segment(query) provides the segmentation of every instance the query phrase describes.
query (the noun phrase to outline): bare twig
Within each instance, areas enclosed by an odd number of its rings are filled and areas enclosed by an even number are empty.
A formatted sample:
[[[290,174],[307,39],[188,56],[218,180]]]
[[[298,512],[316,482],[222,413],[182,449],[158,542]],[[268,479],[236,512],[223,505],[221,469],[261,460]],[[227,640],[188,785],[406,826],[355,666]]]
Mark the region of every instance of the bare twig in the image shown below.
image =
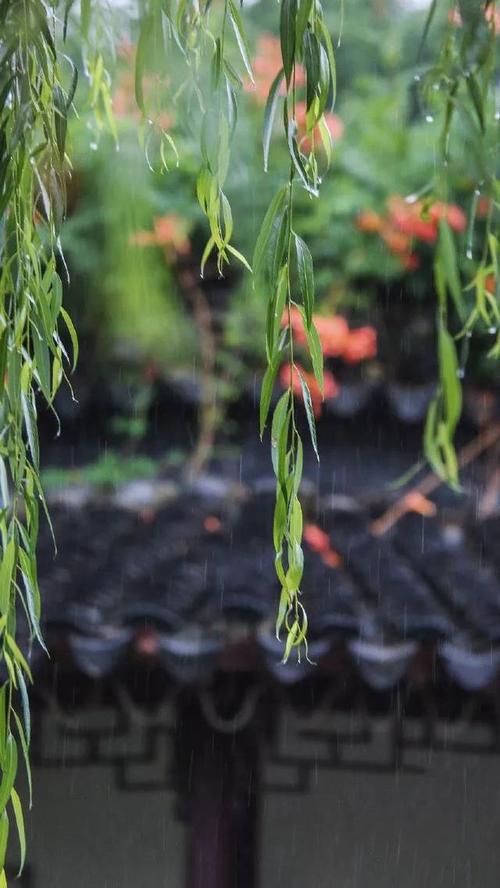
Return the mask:
[[[371,532],[376,536],[381,536],[393,527],[409,510],[408,503],[409,497],[416,494],[426,498],[443,483],[442,479],[432,472],[423,478],[421,482],[405,494],[394,503],[378,518],[370,525]],[[475,438],[462,448],[458,455],[458,462],[459,468],[463,468],[472,462],[479,456],[500,441],[500,421],[485,428]]]

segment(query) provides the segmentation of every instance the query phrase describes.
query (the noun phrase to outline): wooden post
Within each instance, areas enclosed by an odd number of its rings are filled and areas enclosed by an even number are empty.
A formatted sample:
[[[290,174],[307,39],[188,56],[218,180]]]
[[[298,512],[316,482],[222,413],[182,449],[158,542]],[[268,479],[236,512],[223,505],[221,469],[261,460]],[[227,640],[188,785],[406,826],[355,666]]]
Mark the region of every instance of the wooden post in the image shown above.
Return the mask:
[[[177,760],[182,759],[187,828],[186,888],[258,888],[259,783],[258,737],[256,727],[253,723],[234,733],[221,733],[210,726],[204,717],[196,699],[192,697],[180,701],[177,740]]]

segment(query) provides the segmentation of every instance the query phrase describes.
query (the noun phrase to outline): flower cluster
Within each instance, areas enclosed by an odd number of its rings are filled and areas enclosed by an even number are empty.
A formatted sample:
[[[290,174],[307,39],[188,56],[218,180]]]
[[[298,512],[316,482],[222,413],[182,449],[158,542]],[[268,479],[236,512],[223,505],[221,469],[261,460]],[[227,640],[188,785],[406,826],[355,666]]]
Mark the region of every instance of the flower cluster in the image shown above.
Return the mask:
[[[419,267],[420,261],[414,250],[415,241],[431,244],[437,241],[439,221],[444,218],[453,230],[463,232],[467,225],[467,218],[462,209],[456,205],[436,201],[428,206],[419,201],[411,202],[396,194],[389,199],[387,213],[382,215],[370,210],[365,210],[358,215],[356,224],[360,231],[379,234],[392,253],[399,257],[405,269],[412,270]]]
[[[313,317],[324,357],[341,359],[348,364],[354,364],[375,357],[377,353],[377,332],[372,326],[365,326],[355,329],[350,329],[346,319],[340,316],[327,317],[315,314]],[[301,375],[309,387],[314,415],[320,417],[323,399],[336,397],[340,388],[332,373],[326,369],[324,373],[324,396],[313,374],[307,373],[300,364],[296,363],[292,375],[288,364],[281,367],[280,378],[281,384],[286,388],[290,383],[290,377],[294,392],[298,397],[302,397]],[[307,340],[302,314],[298,308],[292,307],[289,318],[287,310],[282,316],[282,326],[287,327],[290,321],[295,345],[306,346]]]
[[[375,329],[369,325],[355,329],[350,329],[346,319],[337,315],[329,317],[315,314],[313,317],[320,341],[324,357],[340,358],[349,364],[354,364],[366,359],[375,357],[377,352],[377,334]],[[297,308],[291,308],[290,319],[295,343],[299,345],[306,345],[307,341],[301,311]],[[288,312],[283,314],[282,323],[283,328],[288,325]]]

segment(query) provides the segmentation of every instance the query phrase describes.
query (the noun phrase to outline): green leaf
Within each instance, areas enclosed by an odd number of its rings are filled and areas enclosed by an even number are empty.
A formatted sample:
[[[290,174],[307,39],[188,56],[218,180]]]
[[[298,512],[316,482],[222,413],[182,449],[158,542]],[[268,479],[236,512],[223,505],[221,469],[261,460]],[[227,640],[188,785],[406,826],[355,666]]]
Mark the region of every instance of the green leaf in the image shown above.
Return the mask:
[[[9,829],[9,821],[6,809],[5,808],[0,816],[0,869],[3,870],[5,864],[5,860],[8,841]]]
[[[280,631],[282,627],[289,605],[289,598],[287,590],[284,586],[281,591],[280,596],[279,605],[277,614],[275,628],[275,633],[277,640],[280,640]]]
[[[294,243],[300,291],[303,301],[305,322],[308,330],[311,326],[312,322],[312,315],[314,304],[314,277],[312,257],[308,247],[304,241],[294,232]]]
[[[0,614],[5,615],[8,613],[10,604],[11,588],[15,564],[16,550],[14,539],[12,537],[8,542],[3,553],[0,568]]]
[[[26,841],[24,819],[21,802],[18,794],[15,788],[12,786],[11,795],[11,800],[15,818],[19,840],[20,850],[20,863],[17,876],[19,877],[23,871],[26,855]]]
[[[313,321],[309,327],[305,324],[304,324],[308,345],[310,355],[314,374],[322,394],[324,390],[323,359],[323,354],[321,344],[317,330]]]
[[[0,785],[0,813],[5,809],[11,794],[17,772],[18,761],[17,746],[13,736],[9,733],[7,739],[4,757],[0,764],[2,769],[2,777]]]
[[[252,263],[255,277],[262,273],[268,250],[271,231],[277,218],[279,218],[284,209],[288,186],[284,185],[279,190],[274,197],[264,217],[257,240]]]
[[[262,439],[268,416],[275,380],[281,357],[277,352],[267,368],[262,383],[260,403],[260,437]]]
[[[280,93],[280,89],[284,75],[283,67],[277,75],[272,84],[267,98],[264,115],[263,136],[264,170],[268,172],[269,154],[275,116]]]
[[[243,62],[253,84],[254,81],[252,67],[250,59],[250,55],[251,55],[242,20],[239,12],[233,0],[229,0],[230,18]]]
[[[484,100],[478,81],[473,72],[469,72],[465,79],[478,120],[481,131],[483,134],[485,131]]]
[[[296,41],[297,49],[300,50],[313,5],[314,0],[300,0],[297,16],[296,25]]]
[[[439,225],[439,238],[436,262],[438,270],[442,275],[446,283],[456,309],[458,316],[464,322],[466,313],[463,299],[462,288],[459,275],[457,255],[452,233],[446,220],[441,219]]]
[[[300,372],[298,371],[302,390],[304,403],[310,434],[311,440],[316,457],[319,463],[319,454],[317,444],[316,427],[314,414],[310,392],[307,383]]]
[[[267,356],[269,362],[273,359],[278,345],[280,335],[281,323],[288,293],[288,266],[286,263],[280,270],[273,298],[269,300],[267,316],[266,345]]]
[[[12,711],[17,727],[22,749],[28,783],[29,799],[29,807],[31,810],[32,804],[32,780],[31,767],[29,757],[29,741],[26,736],[23,726],[17,712],[13,709]]]
[[[326,50],[330,74],[330,90],[331,94],[329,107],[332,112],[336,103],[337,87],[337,79],[335,55],[333,45],[329,31],[323,20],[320,23],[321,34],[323,39],[323,43]]]
[[[288,126],[288,145],[291,159],[296,170],[307,192],[313,196],[318,198],[319,192],[316,186],[310,182],[308,176],[297,142],[297,124],[295,120],[290,120]]]
[[[68,313],[64,307],[61,307],[61,315],[64,321],[71,339],[73,354],[72,372],[75,369],[78,359],[79,348],[78,343],[78,339],[76,331],[72,321]]]
[[[446,410],[447,423],[451,438],[453,434],[461,414],[462,404],[462,391],[459,379],[459,368],[455,344],[453,338],[444,327],[440,325],[438,342],[439,350],[440,373],[442,381]]]
[[[290,393],[287,389],[280,398],[274,410],[271,433],[271,452],[274,471],[276,476],[278,475],[278,447],[283,427],[289,416],[289,411]]]
[[[30,668],[24,656],[12,635],[7,631],[5,634],[5,639],[7,644],[10,649],[16,665],[23,669],[28,678],[32,683],[32,676]]]
[[[81,28],[84,39],[88,38],[91,20],[91,6],[92,0],[81,0],[80,8],[81,12]]]
[[[299,633],[299,625],[297,621],[294,621],[288,633],[287,639],[286,641],[285,650],[282,662],[286,664],[289,658],[292,648],[296,644],[296,639]]]
[[[283,64],[287,86],[289,87],[295,59],[296,35],[297,0],[282,0],[281,5],[280,32],[281,49]]]

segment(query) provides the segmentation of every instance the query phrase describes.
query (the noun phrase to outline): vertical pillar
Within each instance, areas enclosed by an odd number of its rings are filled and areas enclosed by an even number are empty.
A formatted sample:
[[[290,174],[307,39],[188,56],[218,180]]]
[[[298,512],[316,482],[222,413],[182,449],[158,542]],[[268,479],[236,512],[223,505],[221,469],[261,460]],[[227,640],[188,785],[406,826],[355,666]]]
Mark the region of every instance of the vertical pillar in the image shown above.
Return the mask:
[[[227,734],[216,730],[207,723],[195,698],[191,696],[178,701],[177,762],[181,764],[187,831],[186,888],[258,888],[259,785],[258,737],[256,725],[252,723],[238,732]]]

